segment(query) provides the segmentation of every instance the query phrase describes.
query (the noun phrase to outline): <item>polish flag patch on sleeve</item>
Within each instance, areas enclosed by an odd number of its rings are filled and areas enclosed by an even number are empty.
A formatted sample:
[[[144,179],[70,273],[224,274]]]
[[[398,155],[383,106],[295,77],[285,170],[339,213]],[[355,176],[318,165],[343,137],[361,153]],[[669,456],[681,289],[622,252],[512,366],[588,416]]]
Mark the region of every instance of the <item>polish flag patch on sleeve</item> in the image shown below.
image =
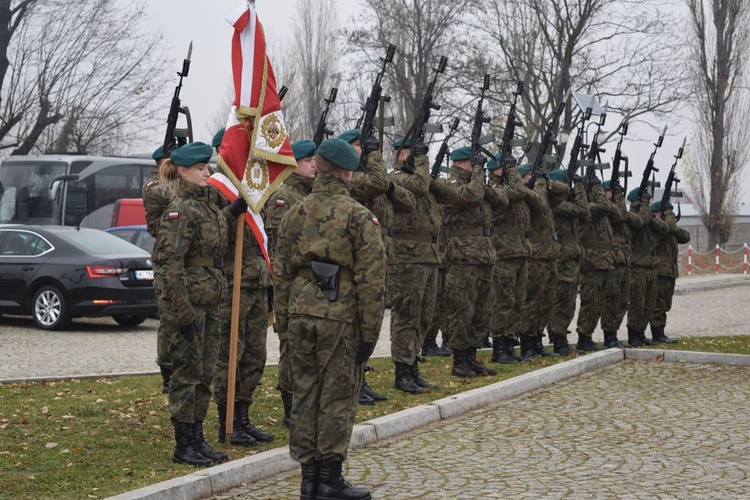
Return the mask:
[[[285,200],[281,199],[276,199],[275,204],[275,206],[282,207],[286,206],[285,205]]]
[[[379,225],[379,220],[374,216],[373,215],[372,220],[375,225]]]
[[[168,215],[168,220],[172,220],[179,219],[179,212],[175,212],[169,212]]]

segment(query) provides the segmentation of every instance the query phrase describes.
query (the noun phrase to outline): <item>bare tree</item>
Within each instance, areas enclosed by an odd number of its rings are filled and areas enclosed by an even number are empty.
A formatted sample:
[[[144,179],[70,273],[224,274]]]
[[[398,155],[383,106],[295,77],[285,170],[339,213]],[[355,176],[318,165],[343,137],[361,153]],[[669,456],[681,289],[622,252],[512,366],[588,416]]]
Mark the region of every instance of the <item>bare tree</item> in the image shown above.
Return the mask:
[[[686,166],[693,190],[693,198],[701,213],[702,221],[708,231],[708,248],[727,242],[730,236],[740,194],[740,175],[750,159],[747,146],[750,141],[750,120],[747,115],[750,107],[745,79],[745,66],[749,52],[748,26],[750,7],[744,0],[685,0],[689,9],[692,82],[695,88],[694,112],[698,123],[695,133],[695,154],[690,156]]]
[[[65,150],[82,153],[117,153],[130,144],[149,136],[156,126],[156,104],[170,72],[165,71],[164,52],[160,47],[160,36],[145,36],[138,28],[145,14],[142,3],[125,8],[123,3],[103,0],[40,1],[36,0],[17,1],[0,0],[0,21],[9,21],[0,31],[0,40],[4,31],[9,41],[5,51],[0,41],[0,151],[8,151],[12,154]]]

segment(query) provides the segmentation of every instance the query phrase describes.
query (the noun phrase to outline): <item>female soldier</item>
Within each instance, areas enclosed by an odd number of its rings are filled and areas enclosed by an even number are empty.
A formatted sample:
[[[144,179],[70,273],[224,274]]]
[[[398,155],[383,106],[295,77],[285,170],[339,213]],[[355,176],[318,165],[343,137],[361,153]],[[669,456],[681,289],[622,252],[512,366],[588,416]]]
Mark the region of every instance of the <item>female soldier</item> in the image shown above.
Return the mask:
[[[169,347],[172,364],[171,388],[169,398],[171,418],[175,431],[176,445],[172,462],[202,465],[227,461],[229,456],[215,451],[204,441],[202,427],[211,396],[210,388],[217,359],[222,321],[221,309],[216,306],[224,303],[227,290],[226,281],[222,270],[227,238],[227,219],[245,211],[247,206],[241,198],[222,211],[209,201],[209,188],[206,181],[210,174],[208,163],[213,150],[209,145],[198,142],[180,146],[160,168],[160,179],[173,190],[174,197],[160,219],[160,237],[155,254],[163,271],[166,320],[173,324]]]

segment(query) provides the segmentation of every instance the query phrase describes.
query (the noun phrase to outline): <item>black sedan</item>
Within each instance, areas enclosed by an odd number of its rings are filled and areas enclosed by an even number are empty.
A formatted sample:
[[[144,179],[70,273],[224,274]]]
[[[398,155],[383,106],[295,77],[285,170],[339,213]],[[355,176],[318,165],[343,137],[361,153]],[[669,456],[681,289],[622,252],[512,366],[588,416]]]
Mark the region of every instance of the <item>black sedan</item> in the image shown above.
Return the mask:
[[[90,317],[111,316],[121,325],[134,326],[143,322],[148,316],[157,312],[153,283],[152,261],[149,253],[117,237],[95,229],[55,226],[0,225],[0,313],[11,314],[32,315],[35,322],[40,328],[51,330],[65,329],[74,317]]]

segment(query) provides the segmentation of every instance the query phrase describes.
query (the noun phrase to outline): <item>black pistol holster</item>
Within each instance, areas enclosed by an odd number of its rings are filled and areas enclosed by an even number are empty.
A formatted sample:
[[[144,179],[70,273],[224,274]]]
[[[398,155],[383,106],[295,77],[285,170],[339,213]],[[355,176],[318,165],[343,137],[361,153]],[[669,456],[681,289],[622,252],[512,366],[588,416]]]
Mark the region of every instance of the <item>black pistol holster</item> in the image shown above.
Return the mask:
[[[310,264],[313,274],[313,276],[317,283],[319,288],[326,296],[329,301],[336,301],[338,293],[341,269],[340,265],[330,262],[312,260]]]

